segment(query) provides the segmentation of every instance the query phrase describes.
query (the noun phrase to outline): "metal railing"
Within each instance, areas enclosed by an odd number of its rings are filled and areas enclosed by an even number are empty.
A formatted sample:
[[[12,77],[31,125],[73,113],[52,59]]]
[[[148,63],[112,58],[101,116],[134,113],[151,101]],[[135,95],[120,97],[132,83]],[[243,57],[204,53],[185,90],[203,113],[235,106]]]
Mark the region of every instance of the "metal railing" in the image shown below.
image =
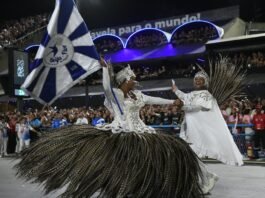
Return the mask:
[[[251,158],[265,157],[264,152],[262,151],[255,150],[254,145],[254,139],[253,141],[254,132],[249,134],[246,134],[244,128],[248,128],[246,127],[252,128],[253,126],[253,124],[237,124],[236,127],[242,127],[242,133],[232,133],[232,129],[236,126],[233,124],[227,124],[228,127],[238,148],[242,155],[246,157]],[[174,129],[179,129],[182,127],[179,125],[150,125],[151,127],[156,128],[165,129],[167,130],[171,128]],[[178,135],[180,134],[175,134]]]
[[[232,129],[236,126],[233,124],[229,124],[227,125],[230,130],[231,134],[233,137],[234,141],[242,155],[246,156],[244,157],[254,158],[258,158],[258,156],[265,157],[264,154],[260,151],[255,151],[254,146],[253,138],[254,134],[254,130],[253,133],[247,134],[244,133],[244,130],[242,130],[242,133],[232,133]],[[178,133],[181,128],[181,125],[148,125],[154,128],[165,129],[165,132],[169,132],[170,128],[172,133],[178,136],[180,134]],[[251,128],[254,126],[251,124],[237,124],[236,127],[238,127],[247,128],[247,127]],[[52,128],[40,128],[40,131],[43,132],[48,132],[52,131]],[[262,153],[258,154],[258,152],[260,152]]]

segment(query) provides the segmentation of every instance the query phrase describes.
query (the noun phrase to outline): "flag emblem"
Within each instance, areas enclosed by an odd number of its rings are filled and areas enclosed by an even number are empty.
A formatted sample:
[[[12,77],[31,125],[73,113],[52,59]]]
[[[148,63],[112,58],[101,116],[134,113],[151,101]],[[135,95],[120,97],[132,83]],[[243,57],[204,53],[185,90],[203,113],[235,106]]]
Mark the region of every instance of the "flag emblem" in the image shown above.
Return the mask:
[[[63,66],[69,62],[72,58],[74,54],[74,48],[71,43],[71,42],[66,36],[59,34],[55,36],[49,41],[49,42],[45,50],[44,55],[44,64],[49,67],[54,67]]]

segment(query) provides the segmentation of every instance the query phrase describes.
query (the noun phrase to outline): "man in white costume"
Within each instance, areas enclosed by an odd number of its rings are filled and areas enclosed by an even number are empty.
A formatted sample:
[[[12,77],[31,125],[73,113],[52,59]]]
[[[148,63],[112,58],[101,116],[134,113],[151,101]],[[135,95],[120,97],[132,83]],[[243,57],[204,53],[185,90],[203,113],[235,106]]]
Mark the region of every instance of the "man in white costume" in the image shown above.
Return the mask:
[[[27,117],[22,117],[17,125],[17,134],[18,138],[17,145],[16,151],[17,149],[17,153],[20,153],[24,148],[28,148],[30,145],[31,138],[30,137],[30,130],[36,132],[36,130],[30,125]]]
[[[172,89],[173,91],[182,102],[182,109],[185,113],[185,118],[181,130],[180,137],[190,143],[193,150],[199,157],[203,157],[207,156],[218,160],[226,164],[239,166],[243,165],[242,156],[237,147],[222,115],[217,102],[211,93],[207,90],[209,83],[209,79],[207,73],[203,71],[199,71],[194,78],[194,84],[195,90],[189,93],[185,93],[178,89],[176,85],[173,82]],[[205,182],[209,184],[202,189],[207,194],[213,187],[218,178],[214,173],[210,173],[206,168],[204,164],[201,164],[202,171],[204,172]]]
[[[3,157],[8,155],[7,152],[7,146],[8,138],[7,129],[7,125],[8,125],[4,117],[0,116],[0,157]]]

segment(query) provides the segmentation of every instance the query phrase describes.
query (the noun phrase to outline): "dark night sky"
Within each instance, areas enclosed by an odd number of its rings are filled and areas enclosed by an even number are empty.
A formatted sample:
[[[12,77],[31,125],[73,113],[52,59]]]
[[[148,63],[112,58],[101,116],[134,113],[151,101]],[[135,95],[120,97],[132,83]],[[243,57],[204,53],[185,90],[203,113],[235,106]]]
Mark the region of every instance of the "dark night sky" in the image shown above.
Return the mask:
[[[265,19],[264,14],[265,9],[261,6],[262,0],[220,0],[190,0],[186,1],[170,0],[76,0],[80,12],[83,17],[91,29],[103,27],[119,25],[167,17],[193,12],[206,10],[235,5],[240,5],[242,18],[246,20],[256,20],[256,21]],[[41,13],[47,12],[51,13],[53,11],[55,4],[55,0],[3,0],[1,7],[0,21],[25,16],[35,15]]]

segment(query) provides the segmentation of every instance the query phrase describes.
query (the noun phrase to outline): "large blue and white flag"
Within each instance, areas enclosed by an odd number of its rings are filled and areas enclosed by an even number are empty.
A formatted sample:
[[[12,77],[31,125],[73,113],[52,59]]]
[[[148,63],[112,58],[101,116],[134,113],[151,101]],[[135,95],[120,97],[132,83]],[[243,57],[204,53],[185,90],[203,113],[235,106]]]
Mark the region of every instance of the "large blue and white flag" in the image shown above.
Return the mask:
[[[28,94],[43,104],[51,104],[70,88],[84,78],[101,68],[99,61],[99,57],[89,32],[86,25],[78,11],[76,6],[73,0],[56,0],[56,6],[47,27],[47,32],[44,36],[35,58],[33,67],[35,68],[27,77],[24,83],[21,87]]]

